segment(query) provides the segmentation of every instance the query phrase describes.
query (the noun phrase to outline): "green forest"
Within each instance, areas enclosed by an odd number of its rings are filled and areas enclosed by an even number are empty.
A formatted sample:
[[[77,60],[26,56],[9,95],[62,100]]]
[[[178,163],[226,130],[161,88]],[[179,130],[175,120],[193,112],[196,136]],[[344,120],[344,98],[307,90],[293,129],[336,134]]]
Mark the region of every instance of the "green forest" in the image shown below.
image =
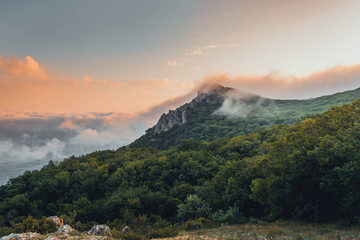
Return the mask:
[[[177,125],[167,131],[156,133],[153,128],[148,129],[144,135],[129,145],[132,147],[142,147],[146,146],[164,150],[177,146],[181,140],[190,139],[209,142],[218,138],[230,137],[230,138],[251,133],[259,129],[265,129],[274,124],[293,124],[309,114],[318,114],[328,110],[333,106],[340,106],[346,103],[348,104],[357,99],[360,94],[360,88],[327,96],[303,100],[278,100],[266,98],[256,95],[251,95],[243,100],[235,98],[242,95],[234,89],[219,86],[212,91],[195,107],[187,109],[186,114],[187,120],[185,124]],[[222,105],[227,96],[234,95],[234,108],[241,106],[247,111],[245,116],[239,117],[229,116],[221,114],[214,114]]]
[[[29,218],[40,219],[44,216],[61,215],[65,221],[80,230],[87,229],[94,222],[108,224],[113,230],[125,225],[146,220],[153,226],[162,226],[191,223],[191,220],[201,219],[215,223],[241,223],[257,219],[268,221],[285,220],[293,220],[311,222],[342,222],[346,224],[355,224],[360,222],[360,99],[352,103],[334,107],[321,114],[309,115],[291,125],[279,124],[234,137],[216,138],[212,141],[184,140],[174,147],[164,150],[151,147],[122,147],[116,150],[100,151],[77,157],[73,156],[60,162],[51,161],[40,170],[26,172],[21,176],[11,179],[7,184],[0,187],[0,235],[6,235]]]

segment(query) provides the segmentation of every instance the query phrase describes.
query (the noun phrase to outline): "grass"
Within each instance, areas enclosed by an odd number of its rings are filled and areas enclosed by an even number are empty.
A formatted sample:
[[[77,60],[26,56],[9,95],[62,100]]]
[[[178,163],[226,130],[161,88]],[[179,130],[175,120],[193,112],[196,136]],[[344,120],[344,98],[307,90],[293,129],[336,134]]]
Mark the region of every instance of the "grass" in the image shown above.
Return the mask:
[[[308,224],[292,222],[279,222],[275,223],[271,223],[249,224],[229,226],[223,226],[218,228],[208,229],[201,229],[189,232],[184,231],[179,233],[178,237],[168,238],[164,238],[162,239],[183,240],[193,240],[197,239],[206,240],[220,239],[229,240],[239,240],[243,239],[250,240],[312,240],[347,240],[360,239],[360,227],[343,227],[332,224]]]

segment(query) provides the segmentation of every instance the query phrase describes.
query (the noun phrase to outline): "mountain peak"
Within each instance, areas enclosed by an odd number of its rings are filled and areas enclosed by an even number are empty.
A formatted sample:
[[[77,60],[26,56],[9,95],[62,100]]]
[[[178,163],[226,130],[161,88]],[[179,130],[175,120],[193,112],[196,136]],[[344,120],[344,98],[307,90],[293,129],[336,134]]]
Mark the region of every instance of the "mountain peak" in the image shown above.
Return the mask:
[[[153,127],[147,130],[143,136],[133,142],[129,147],[151,146],[160,149],[167,149],[177,145],[182,139],[192,139],[210,141],[216,138],[231,137],[248,134],[258,129],[266,128],[274,124],[292,124],[308,114],[316,114],[327,110],[333,106],[337,106],[354,101],[360,94],[360,88],[342,93],[305,100],[276,100],[267,98],[254,94],[240,91],[216,84],[214,85],[206,85],[200,88],[197,95],[192,101],[181,106],[176,109],[163,114],[157,124]]]
[[[155,133],[159,133],[170,129],[177,125],[181,125],[187,122],[187,109],[194,108],[200,104],[204,102],[208,103],[215,100],[221,103],[224,98],[226,93],[230,91],[235,91],[235,89],[230,88],[222,86],[219,84],[205,84],[198,90],[197,95],[192,101],[181,106],[174,110],[170,110],[167,114],[163,113],[157,123],[154,127],[148,130],[155,130]]]
[[[237,91],[234,89],[229,87],[225,87],[217,83],[208,83],[203,85],[202,85],[198,91],[198,95],[200,94],[213,95],[215,94],[220,95],[228,92],[229,91]]]

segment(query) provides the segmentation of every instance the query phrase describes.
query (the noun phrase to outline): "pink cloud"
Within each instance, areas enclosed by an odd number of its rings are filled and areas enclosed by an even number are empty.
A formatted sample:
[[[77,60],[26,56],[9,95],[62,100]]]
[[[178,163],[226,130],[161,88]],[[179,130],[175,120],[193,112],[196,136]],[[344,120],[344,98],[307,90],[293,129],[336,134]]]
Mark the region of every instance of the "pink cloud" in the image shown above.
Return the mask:
[[[20,59],[14,56],[10,58],[0,57],[0,109],[24,112],[29,111],[44,112],[48,111],[65,112],[107,112],[111,111],[132,112],[138,112],[160,103],[173,96],[181,95],[193,87],[192,81],[183,81],[153,78],[148,80],[119,82],[92,78],[86,75],[75,79],[57,78],[46,72],[44,68],[30,56]]]
[[[262,95],[266,97],[284,99],[293,99],[317,97],[321,95],[332,94],[336,92],[348,90],[360,87],[360,63],[359,65],[345,66],[338,66],[321,71],[313,73],[307,76],[302,77],[292,76],[282,76],[276,72],[264,75],[254,76],[244,75],[232,76],[225,74],[208,75],[201,81],[200,81],[196,87],[199,87],[205,84],[211,84],[216,83],[236,88],[237,89],[248,92]]]
[[[14,56],[7,59],[1,56],[0,57],[0,72],[2,76],[18,76],[31,78],[44,79],[48,77],[50,76],[44,72],[46,71],[42,68],[40,66],[31,56],[26,56],[23,60],[19,59]]]

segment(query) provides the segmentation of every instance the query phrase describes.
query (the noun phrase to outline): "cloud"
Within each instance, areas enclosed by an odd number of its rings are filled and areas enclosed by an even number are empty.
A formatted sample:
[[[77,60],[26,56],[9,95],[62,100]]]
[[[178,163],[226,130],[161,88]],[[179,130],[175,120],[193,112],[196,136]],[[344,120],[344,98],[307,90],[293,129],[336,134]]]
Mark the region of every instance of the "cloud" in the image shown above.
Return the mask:
[[[191,51],[185,53],[183,58],[182,59],[183,63],[179,64],[178,63],[177,61],[168,61],[168,66],[182,66],[186,64],[184,63],[190,59],[186,58],[187,57],[188,57],[204,55],[210,50],[218,48],[231,48],[238,47],[255,46],[259,46],[259,44],[248,44],[238,43],[235,43],[231,44],[219,44],[205,45],[197,48]]]
[[[135,113],[105,112],[73,113],[43,113],[12,111],[0,112],[0,184],[4,184],[12,177],[18,176],[26,170],[33,170],[38,169],[51,160],[60,161],[72,155],[81,155],[98,150],[115,149],[130,143],[144,134],[146,129],[155,125],[161,114],[169,111],[169,109],[174,109],[195,97],[197,89],[194,88],[186,94],[166,100],[161,103],[142,111]],[[184,83],[165,80],[154,79],[151,82],[152,89],[160,88],[163,81],[170,81],[170,85],[175,88],[185,84],[183,87],[188,89],[188,85],[194,86],[193,82]],[[130,83],[144,86],[148,86],[148,83],[142,82]]]
[[[160,103],[171,97],[183,94],[191,89],[194,84],[190,81],[180,81],[176,79],[163,79],[153,78],[145,80],[135,81],[131,80],[127,81],[108,81],[105,79],[96,79],[85,75],[81,77],[73,79],[62,77],[55,77],[48,73],[32,57],[28,56],[21,60],[15,56],[8,58],[0,57],[0,107],[3,111],[34,112],[46,112],[50,109],[55,112],[98,112],[102,111],[107,112],[113,111],[124,112],[138,112]]]
[[[11,177],[15,177],[19,175],[25,171],[39,169],[50,160],[59,160],[64,158],[63,151],[66,145],[61,141],[55,138],[52,139],[47,141],[45,145],[41,146],[34,146],[22,145],[12,140],[0,140],[0,184],[5,184]],[[24,135],[25,139],[28,136]]]
[[[36,146],[20,145],[15,143],[11,140],[1,141],[0,144],[0,164],[7,163],[8,159],[12,159],[12,161],[16,161],[18,163],[38,160],[46,158],[53,159],[58,159],[64,156],[62,154],[65,144],[56,138],[52,139],[47,141],[44,146]],[[30,136],[24,135],[24,139],[25,138]]]
[[[203,55],[205,51],[208,51],[209,49],[224,48],[233,48],[238,47],[255,46],[260,46],[260,44],[251,44],[237,43],[233,43],[231,44],[218,44],[206,45],[199,47],[192,51],[188,52],[187,52],[183,55],[188,56]]]
[[[259,94],[266,97],[278,99],[301,99],[315,97],[322,95],[332,94],[338,92],[352,89],[360,87],[360,63],[359,65],[345,66],[337,66],[302,77],[292,76],[283,76],[275,72],[264,75],[256,76],[242,75],[232,76],[225,74],[216,74],[207,76],[196,85],[198,87],[207,84],[213,84],[215,83],[236,88],[242,91]]]
[[[73,130],[78,128],[78,126],[72,122],[73,121],[66,119],[68,120],[63,121],[59,127],[60,128],[66,129],[70,129]]]
[[[56,114],[39,117],[35,116],[41,114],[28,113],[24,112],[23,114],[7,112],[8,118],[0,118],[0,184],[4,184],[10,177],[14,177],[21,174],[26,170],[31,170],[38,169],[50,160],[60,161],[72,155],[80,155],[92,152],[98,150],[115,149],[128,144],[143,134],[148,127],[156,121],[155,119],[150,116],[143,117],[139,114],[135,115],[110,112],[106,113],[61,114]]]
[[[198,50],[195,50],[191,52],[185,53],[185,56],[188,56],[201,55],[203,54],[201,50],[200,49],[196,49]]]
[[[178,61],[173,60],[169,60],[167,63],[168,66],[173,67],[183,66],[185,64],[181,63],[176,62]]]
[[[99,150],[116,149],[130,143],[144,134],[146,129],[155,125],[161,114],[190,100],[195,96],[196,92],[193,90],[187,94],[167,100],[146,110],[136,113],[104,112],[76,113],[45,113],[10,111],[0,113],[0,184],[4,184],[12,177],[18,176],[27,170],[33,170],[38,169],[51,160],[60,161],[72,155],[81,155]],[[151,85],[155,88],[162,83],[162,80],[153,80]],[[146,83],[140,82],[136,82],[136,84],[147,85]],[[181,83],[174,83],[173,87],[177,86]]]
[[[257,116],[263,117],[274,116],[278,113],[277,111],[277,107],[274,100],[272,99],[265,98],[255,94],[247,93],[236,90],[228,91],[224,96],[224,100],[221,107],[214,112],[214,114],[226,116],[232,118],[244,118],[251,114]]]
[[[4,76],[4,75],[8,77],[11,76],[15,76],[40,79],[45,79],[49,77],[50,76],[44,72],[46,71],[42,68],[40,66],[31,56],[26,56],[23,61],[19,59],[14,56],[11,57],[6,59],[4,57],[0,56],[0,74]]]

